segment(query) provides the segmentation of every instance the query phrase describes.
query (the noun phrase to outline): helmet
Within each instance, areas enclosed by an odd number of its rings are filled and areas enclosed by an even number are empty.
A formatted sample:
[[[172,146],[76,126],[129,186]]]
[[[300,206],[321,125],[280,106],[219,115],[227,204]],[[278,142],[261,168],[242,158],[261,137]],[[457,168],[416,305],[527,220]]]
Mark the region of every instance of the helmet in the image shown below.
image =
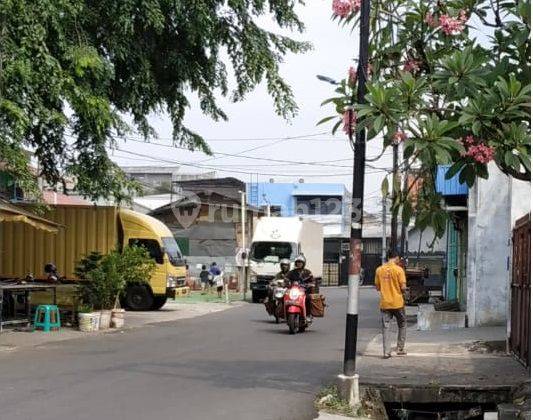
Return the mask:
[[[284,265],[289,265],[290,267],[290,260],[286,258],[282,258],[284,259],[281,259],[279,263],[281,265],[279,266]]]
[[[306,261],[306,259],[303,254],[301,254],[299,255],[295,258],[295,263],[300,262],[302,262],[305,267]]]

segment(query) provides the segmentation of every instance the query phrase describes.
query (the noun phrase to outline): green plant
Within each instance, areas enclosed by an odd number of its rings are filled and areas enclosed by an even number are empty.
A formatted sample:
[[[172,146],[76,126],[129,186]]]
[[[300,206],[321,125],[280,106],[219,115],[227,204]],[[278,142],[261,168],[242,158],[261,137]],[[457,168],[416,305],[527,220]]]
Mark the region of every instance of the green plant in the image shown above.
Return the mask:
[[[148,281],[155,265],[145,249],[137,246],[127,246],[120,252],[115,250],[106,255],[102,255],[98,253],[92,253],[87,257],[83,258],[77,266],[76,273],[82,280],[79,287],[80,300],[86,305],[99,309],[111,309],[117,307],[119,298],[128,283],[143,283]]]
[[[85,304],[82,304],[78,306],[77,311],[79,313],[89,313],[93,312],[93,307],[89,305]]]
[[[319,411],[323,411],[334,414],[338,414],[350,417],[356,417],[359,415],[358,410],[350,406],[347,401],[343,400],[339,393],[338,389],[335,385],[331,385],[322,388],[315,399],[315,408]]]

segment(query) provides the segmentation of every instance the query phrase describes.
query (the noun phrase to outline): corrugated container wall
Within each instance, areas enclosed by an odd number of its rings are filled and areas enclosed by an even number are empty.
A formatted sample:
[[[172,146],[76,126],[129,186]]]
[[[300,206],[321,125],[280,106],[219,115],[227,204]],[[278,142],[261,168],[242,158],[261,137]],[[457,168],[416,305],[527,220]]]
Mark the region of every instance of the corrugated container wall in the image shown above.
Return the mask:
[[[52,206],[51,211],[46,212],[43,216],[64,226],[57,234],[47,233],[22,223],[0,223],[0,276],[5,277],[24,277],[30,272],[37,278],[45,278],[44,265],[51,262],[56,265],[60,274],[68,279],[75,279],[74,272],[77,261],[94,250],[104,254],[115,248],[117,244],[117,234],[118,210],[114,207]]]

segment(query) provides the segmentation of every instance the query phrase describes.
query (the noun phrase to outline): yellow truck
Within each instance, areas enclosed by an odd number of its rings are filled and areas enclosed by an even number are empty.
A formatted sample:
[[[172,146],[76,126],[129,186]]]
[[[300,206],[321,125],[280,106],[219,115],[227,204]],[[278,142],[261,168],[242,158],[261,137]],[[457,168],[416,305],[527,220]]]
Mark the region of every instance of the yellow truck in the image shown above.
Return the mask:
[[[166,225],[154,218],[131,210],[109,206],[67,206],[57,205],[51,207],[43,216],[63,226],[57,234],[49,233],[21,223],[8,223],[0,224],[0,276],[4,278],[23,278],[31,272],[36,279],[44,278],[44,266],[48,263],[55,264],[60,274],[68,281],[74,282],[78,280],[74,273],[76,265],[81,258],[94,251],[104,254],[128,245],[144,246],[156,263],[156,267],[148,284],[128,285],[122,304],[127,308],[133,310],[156,310],[162,307],[170,296],[174,297],[177,289],[184,285],[186,273],[185,264],[178,246],[171,232]]]

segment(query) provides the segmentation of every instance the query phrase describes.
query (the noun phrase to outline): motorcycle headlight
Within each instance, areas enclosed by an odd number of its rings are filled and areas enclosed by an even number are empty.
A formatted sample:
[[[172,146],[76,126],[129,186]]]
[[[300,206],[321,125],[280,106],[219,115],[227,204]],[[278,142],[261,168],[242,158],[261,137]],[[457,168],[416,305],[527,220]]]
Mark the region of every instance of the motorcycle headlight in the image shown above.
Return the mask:
[[[291,300],[297,300],[300,295],[300,291],[297,289],[296,288],[292,288],[289,293],[289,296]]]
[[[257,282],[257,276],[255,275],[251,275],[250,278],[250,282],[254,282],[253,283]]]

